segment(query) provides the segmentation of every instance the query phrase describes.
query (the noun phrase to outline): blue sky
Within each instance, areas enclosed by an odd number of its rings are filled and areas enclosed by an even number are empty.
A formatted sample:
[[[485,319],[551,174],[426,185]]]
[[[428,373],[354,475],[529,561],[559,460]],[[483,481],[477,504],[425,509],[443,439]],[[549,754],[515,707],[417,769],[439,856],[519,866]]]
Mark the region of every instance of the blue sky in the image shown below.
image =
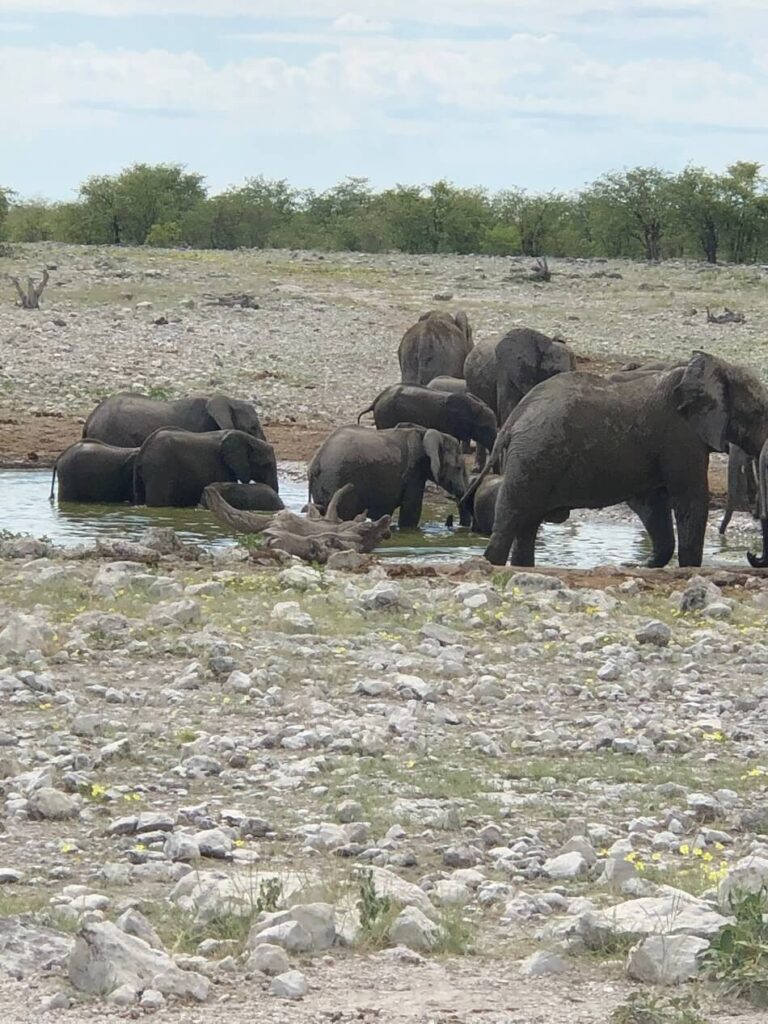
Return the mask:
[[[719,169],[738,159],[768,160],[768,0],[416,0],[15,0],[0,0],[0,133],[0,182],[24,195],[70,198],[87,175],[114,172],[135,161],[179,162],[203,174],[214,191],[261,173],[304,187],[324,188],[348,175],[367,176],[376,187],[446,178],[459,184],[544,190],[576,188],[608,169],[653,163],[675,170],[691,162]]]

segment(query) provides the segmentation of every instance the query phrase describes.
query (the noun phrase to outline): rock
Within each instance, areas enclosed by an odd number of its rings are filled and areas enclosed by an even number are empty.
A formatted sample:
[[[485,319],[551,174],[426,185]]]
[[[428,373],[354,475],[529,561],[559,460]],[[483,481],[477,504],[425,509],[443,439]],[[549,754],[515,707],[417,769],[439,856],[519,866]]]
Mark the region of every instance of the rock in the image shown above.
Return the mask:
[[[589,865],[584,856],[579,851],[572,851],[549,859],[544,862],[542,870],[547,877],[557,880],[566,880],[580,877],[588,873]]]
[[[672,635],[671,628],[666,624],[657,620],[651,620],[638,630],[635,634],[635,638],[640,644],[651,645],[659,647],[665,647],[669,645]]]
[[[328,569],[339,571],[355,571],[365,568],[371,564],[373,560],[370,555],[366,555],[355,551],[338,551],[334,552],[330,555],[326,564]]]
[[[167,1003],[162,993],[156,989],[149,988],[144,990],[139,1001],[142,1008],[148,1012],[153,1012],[161,1009]]]
[[[250,971],[257,971],[270,976],[283,974],[289,970],[290,966],[288,958],[280,946],[264,942],[256,945],[252,950],[246,963],[246,969]]]
[[[166,625],[183,627],[199,624],[203,619],[202,608],[199,602],[188,597],[176,602],[167,602],[159,604],[151,609],[147,617],[148,622],[159,625]]]
[[[77,817],[79,813],[78,806],[74,799],[67,794],[51,787],[44,787],[32,793],[29,799],[29,813],[31,818],[58,821],[66,820]]]
[[[174,832],[169,836],[164,845],[163,850],[165,856],[169,861],[186,863],[193,862],[199,859],[201,855],[200,849],[196,841],[191,837],[178,832]]]
[[[289,632],[302,633],[311,633],[315,631],[315,624],[310,615],[302,610],[298,602],[289,601],[287,602],[279,602],[275,604],[270,614],[270,619],[280,628],[286,628]]]
[[[255,925],[249,936],[249,945],[255,942],[256,944],[265,943],[276,945],[289,951],[298,953],[309,952],[313,948],[311,935],[303,926],[293,919],[286,919],[276,923]]]
[[[69,959],[69,978],[75,988],[88,994],[106,996],[118,989],[132,989],[136,992],[152,987],[163,993],[203,1001],[208,997],[210,986],[208,979],[197,973],[181,970],[165,952],[151,947],[140,939],[125,933],[110,921],[85,924],[78,934]]]
[[[728,919],[710,908],[708,904],[680,890],[668,890],[663,896],[634,899],[599,912],[589,912],[582,924],[586,926],[585,940],[591,949],[605,945],[606,939],[640,939],[650,935],[691,935],[709,939],[728,923]]]
[[[435,882],[434,895],[435,901],[441,906],[463,906],[470,901],[470,894],[467,886],[453,879],[442,879]]]
[[[0,885],[13,884],[20,882],[24,876],[22,871],[16,869],[6,868],[0,868]]]
[[[434,947],[438,939],[438,930],[435,924],[417,907],[411,906],[404,909],[391,924],[388,935],[390,941],[396,944],[405,946],[418,951],[429,950]]]
[[[644,983],[658,985],[677,985],[696,977],[699,972],[699,957],[709,946],[709,940],[691,935],[650,935],[641,941],[630,950],[627,961],[627,973],[633,979]]]
[[[312,589],[317,589],[322,581],[322,576],[320,572],[308,566],[300,565],[296,565],[282,571],[278,575],[278,582],[287,588],[295,589],[303,592]]]
[[[72,947],[72,938],[33,924],[17,917],[7,916],[0,916],[0,969],[5,974],[20,978],[39,973],[57,971],[65,965]]]
[[[547,574],[531,572],[518,572],[510,575],[506,582],[505,590],[513,590],[518,589],[530,593],[541,591],[552,591],[564,589],[564,584],[561,579]]]
[[[702,611],[707,605],[720,600],[721,593],[718,587],[702,577],[694,576],[690,580],[678,599],[678,606],[681,612]]]
[[[126,933],[142,940],[154,949],[163,950],[163,944],[159,936],[146,917],[137,910],[129,908],[116,921],[116,926]]]
[[[563,957],[556,953],[548,951],[537,951],[521,962],[519,970],[520,975],[526,977],[537,977],[562,974],[568,971],[569,965]]]
[[[428,914],[434,910],[428,896],[420,887],[402,878],[394,872],[382,867],[372,865],[370,869],[372,882],[377,896],[381,898],[385,897],[408,906],[415,906]]]
[[[360,601],[363,608],[368,610],[383,609],[394,609],[407,606],[408,602],[404,598],[402,588],[396,583],[388,580],[376,583],[374,587],[369,590],[360,593]]]
[[[751,855],[743,858],[732,865],[726,877],[719,882],[718,893],[718,904],[726,912],[730,911],[731,896],[740,893],[748,894],[760,892],[763,887],[768,887],[768,858],[755,855]]]
[[[703,793],[692,793],[687,796],[686,802],[688,806],[693,812],[698,820],[703,822],[715,820],[723,814],[723,809],[719,802],[713,796]]]
[[[301,999],[308,992],[308,984],[306,978],[301,972],[294,970],[290,970],[273,978],[270,988],[271,994],[279,998],[294,1000]]]
[[[7,615],[5,627],[0,632],[0,654],[20,656],[24,655],[30,650],[43,650],[50,641],[53,635],[53,631],[49,625],[36,617],[28,614],[13,612]]]
[[[269,942],[295,952],[320,951],[332,947],[336,941],[335,920],[335,912],[333,906],[323,903],[297,904],[286,910],[267,915],[252,927],[247,944],[253,948],[261,942]]]
[[[338,822],[346,824],[362,820],[364,813],[362,805],[356,801],[352,800],[344,800],[336,808],[336,815]]]
[[[215,828],[198,832],[193,838],[201,856],[219,859],[229,859],[233,848],[233,841],[222,829]]]

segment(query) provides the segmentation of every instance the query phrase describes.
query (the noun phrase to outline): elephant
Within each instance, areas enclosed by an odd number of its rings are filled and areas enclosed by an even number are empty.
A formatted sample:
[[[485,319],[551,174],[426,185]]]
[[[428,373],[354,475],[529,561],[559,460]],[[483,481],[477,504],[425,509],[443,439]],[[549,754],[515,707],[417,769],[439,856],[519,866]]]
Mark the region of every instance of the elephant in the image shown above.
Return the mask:
[[[527,328],[512,328],[498,342],[495,348],[497,401],[496,406],[498,421],[502,425],[522,398],[536,385],[558,374],[576,371],[576,357],[563,340],[549,337],[535,330]]]
[[[701,565],[708,508],[708,464],[710,451],[723,451],[727,443],[737,444],[751,457],[758,457],[768,434],[768,392],[752,373],[703,352],[694,351],[687,365],[661,374],[646,374],[627,384],[584,373],[560,374],[536,386],[520,402],[499,433],[496,447],[507,444],[503,483],[497,500],[493,531],[484,555],[492,564],[504,564],[509,556],[515,565],[533,566],[536,535],[541,522],[551,513],[564,514],[574,508],[600,508],[626,501],[640,517],[654,547],[647,566],[660,567],[668,563],[676,549],[672,513],[678,530],[678,561],[681,566]],[[465,498],[469,500],[484,478],[480,474]]]
[[[455,438],[435,430],[408,424],[378,431],[359,426],[340,427],[330,435],[314,455],[308,467],[310,501],[322,510],[326,508],[333,494],[347,483],[355,485],[353,491],[341,498],[337,512],[344,521],[365,511],[374,520],[399,510],[399,528],[416,528],[420,522],[425,484],[430,479],[458,501],[466,489],[467,479],[459,444]]]
[[[398,355],[402,384],[428,385],[437,376],[449,376],[462,379],[465,359],[473,347],[472,330],[464,311],[459,311],[453,316],[443,312],[431,311],[422,315],[416,323],[406,331],[398,349]]]
[[[495,414],[482,402],[470,394],[453,394],[421,386],[397,384],[387,388],[378,395],[371,404],[358,415],[358,424],[363,415],[372,411],[377,429],[392,428],[403,422],[408,422],[448,434],[463,442],[473,440],[487,448],[492,448],[496,438],[497,427]]]
[[[207,490],[215,489],[230,506],[236,509],[246,511],[282,511],[285,507],[277,492],[265,483],[250,483],[218,482],[209,485]],[[209,508],[204,491],[200,503],[201,507]]]
[[[221,430],[240,430],[261,441],[266,440],[255,408],[251,403],[229,397],[223,394],[184,398],[173,401],[162,401],[133,392],[122,392],[103,400],[88,416],[83,431],[83,438],[96,438],[110,444],[125,447],[140,446],[152,432],[163,427],[183,429],[194,432],[213,432]]]
[[[759,517],[758,498],[757,461],[733,443],[728,448],[727,493],[725,512],[718,528],[720,535],[725,535],[734,511],[746,511],[752,513],[755,518]]]
[[[455,394],[466,394],[468,389],[466,380],[461,378],[446,376],[440,376],[432,379],[426,386],[433,390]]]
[[[58,458],[53,468],[50,497],[54,497],[54,487],[57,474],[59,479],[58,498],[60,502],[115,503],[131,502],[133,498],[133,479],[135,462],[139,451],[139,447],[116,447],[94,439],[85,439],[70,445]]]
[[[173,506],[184,507],[198,505],[205,486],[215,482],[255,482],[267,484],[273,491],[278,492],[278,483],[275,454],[271,445],[239,430],[224,430],[201,433],[164,428],[150,435],[142,445],[136,458],[134,474],[134,498],[137,504],[165,507]]]
[[[490,537],[493,529],[496,502],[503,479],[503,475],[495,474],[485,475],[471,498],[471,508],[466,508],[467,514],[464,521],[471,515],[471,527],[473,532]],[[564,510],[557,510],[546,515],[544,521],[554,523],[563,523],[568,517],[569,513]]]

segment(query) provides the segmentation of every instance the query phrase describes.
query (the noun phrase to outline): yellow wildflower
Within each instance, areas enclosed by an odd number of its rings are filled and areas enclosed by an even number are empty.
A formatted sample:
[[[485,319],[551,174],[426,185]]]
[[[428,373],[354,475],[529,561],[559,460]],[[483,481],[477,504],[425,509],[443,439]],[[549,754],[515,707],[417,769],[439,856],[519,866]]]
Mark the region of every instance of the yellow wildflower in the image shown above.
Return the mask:
[[[686,856],[690,854],[690,846],[686,843],[679,846],[679,851],[681,855]]]

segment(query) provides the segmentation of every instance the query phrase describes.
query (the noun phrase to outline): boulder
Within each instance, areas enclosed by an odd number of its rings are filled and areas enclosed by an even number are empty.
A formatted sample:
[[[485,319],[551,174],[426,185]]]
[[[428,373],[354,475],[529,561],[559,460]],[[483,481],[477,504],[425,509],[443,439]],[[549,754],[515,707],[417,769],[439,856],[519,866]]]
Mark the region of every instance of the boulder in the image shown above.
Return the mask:
[[[294,970],[290,970],[273,978],[270,989],[271,993],[279,998],[295,1000],[300,999],[308,992],[308,984],[306,978],[301,972]]]
[[[641,982],[658,985],[678,985],[697,976],[699,969],[699,957],[709,946],[709,940],[691,935],[650,935],[642,940],[630,950],[627,961],[627,971],[630,977]]]
[[[388,935],[391,942],[396,945],[403,945],[418,951],[430,950],[436,945],[438,938],[438,928],[421,910],[414,906],[405,908],[391,924]]]
[[[280,946],[264,942],[256,945],[252,950],[246,963],[246,969],[250,971],[257,971],[270,976],[283,974],[289,971],[290,965],[285,952]]]

